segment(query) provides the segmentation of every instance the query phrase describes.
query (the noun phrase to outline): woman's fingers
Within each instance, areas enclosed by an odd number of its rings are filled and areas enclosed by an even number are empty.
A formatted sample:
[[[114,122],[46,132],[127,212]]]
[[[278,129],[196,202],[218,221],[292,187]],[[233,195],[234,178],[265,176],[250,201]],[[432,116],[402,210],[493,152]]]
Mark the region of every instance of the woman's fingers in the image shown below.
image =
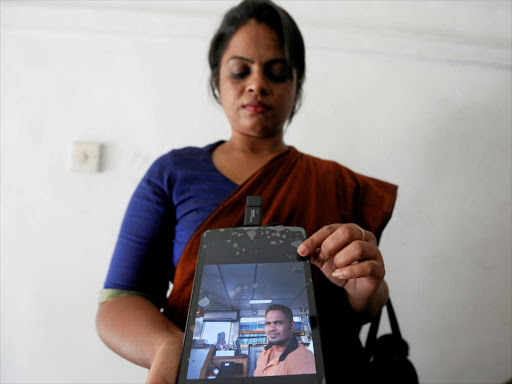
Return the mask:
[[[372,232],[365,230],[353,223],[347,224],[331,224],[320,229],[302,243],[297,250],[298,254],[302,256],[309,256],[312,263],[318,267],[331,282],[346,289],[348,293],[355,297],[370,297],[384,277],[385,271],[382,256],[378,247],[376,239]]]
[[[336,269],[332,274],[332,276],[338,279],[343,279],[345,280],[361,278],[370,278],[376,280],[383,280],[385,274],[385,270],[384,265],[380,262],[373,260],[367,260],[362,262],[353,264],[340,268]]]
[[[318,249],[319,249],[323,241],[338,228],[342,224],[332,224],[323,227],[312,235],[307,239],[298,247],[297,252],[302,256],[309,256]]]
[[[379,260],[380,253],[374,244],[368,242],[362,241],[353,241],[348,245],[336,254],[333,259],[333,263],[335,268],[340,268],[352,264],[352,263],[364,261],[370,259]]]
[[[370,232],[364,230],[356,224],[351,223],[347,224],[333,224],[325,226],[316,232],[303,242],[298,248],[299,255],[304,256],[309,256],[320,247],[320,253],[319,258],[325,260],[335,256],[338,252],[354,241],[362,240],[376,244],[375,236]]]

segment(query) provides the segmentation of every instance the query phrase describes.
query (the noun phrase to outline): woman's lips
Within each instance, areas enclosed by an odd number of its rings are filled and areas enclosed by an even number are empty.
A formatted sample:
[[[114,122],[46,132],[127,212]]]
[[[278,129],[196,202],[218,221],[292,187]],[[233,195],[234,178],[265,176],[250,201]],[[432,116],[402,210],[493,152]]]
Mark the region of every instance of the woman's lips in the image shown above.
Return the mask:
[[[255,101],[251,102],[250,102],[243,105],[243,108],[249,111],[250,112],[259,114],[264,112],[270,109],[270,107],[266,104]]]

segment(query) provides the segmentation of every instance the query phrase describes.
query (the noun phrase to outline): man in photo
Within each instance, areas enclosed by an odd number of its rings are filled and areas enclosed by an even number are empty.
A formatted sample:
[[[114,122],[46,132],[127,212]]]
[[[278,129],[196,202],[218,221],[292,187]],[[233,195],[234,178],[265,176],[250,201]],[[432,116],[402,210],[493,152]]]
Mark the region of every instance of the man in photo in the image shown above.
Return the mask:
[[[267,307],[265,317],[265,332],[268,342],[258,359],[256,368],[254,372],[254,376],[273,376],[286,375],[309,374],[316,374],[314,354],[299,343],[293,333],[295,326],[291,309],[283,305],[273,304]]]

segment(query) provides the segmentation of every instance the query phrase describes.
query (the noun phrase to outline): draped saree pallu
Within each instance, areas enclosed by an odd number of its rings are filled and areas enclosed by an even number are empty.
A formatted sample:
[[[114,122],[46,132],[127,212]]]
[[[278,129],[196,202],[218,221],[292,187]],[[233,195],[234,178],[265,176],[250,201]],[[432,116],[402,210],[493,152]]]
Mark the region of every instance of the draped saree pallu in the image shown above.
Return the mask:
[[[262,225],[277,223],[283,225],[304,227],[309,236],[327,224],[353,222],[374,233],[378,239],[391,216],[396,196],[397,186],[385,182],[357,174],[334,162],[320,159],[298,152],[294,147],[290,147],[272,159],[233,192],[199,227],[192,236],[185,248],[176,268],[173,286],[165,313],[172,322],[182,329],[185,327],[200,243],[202,234],[207,229],[241,226],[243,222],[246,197],[250,195],[262,196],[263,205],[262,214]],[[345,311],[348,304],[342,298],[339,305],[333,305],[337,295],[344,296],[344,290],[329,282],[317,268],[313,266],[313,272],[321,332],[324,324],[324,318],[332,318],[337,311]],[[321,316],[325,312],[328,316]]]

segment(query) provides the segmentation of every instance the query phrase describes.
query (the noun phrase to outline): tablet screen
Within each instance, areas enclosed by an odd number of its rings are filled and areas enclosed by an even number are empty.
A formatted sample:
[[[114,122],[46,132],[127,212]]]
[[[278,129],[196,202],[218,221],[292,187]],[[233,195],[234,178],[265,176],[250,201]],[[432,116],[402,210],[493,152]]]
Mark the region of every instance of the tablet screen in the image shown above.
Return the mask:
[[[314,302],[309,263],[297,258],[296,248],[302,241],[303,234],[284,231],[275,236],[278,232],[268,229],[262,235],[251,238],[243,236],[230,236],[220,239],[215,236],[203,242],[195,278],[184,352],[186,358],[179,376],[187,382],[211,381],[237,383],[261,382],[290,383],[317,383],[317,369],[322,370],[320,351],[315,351],[316,342],[320,340],[317,332]]]

